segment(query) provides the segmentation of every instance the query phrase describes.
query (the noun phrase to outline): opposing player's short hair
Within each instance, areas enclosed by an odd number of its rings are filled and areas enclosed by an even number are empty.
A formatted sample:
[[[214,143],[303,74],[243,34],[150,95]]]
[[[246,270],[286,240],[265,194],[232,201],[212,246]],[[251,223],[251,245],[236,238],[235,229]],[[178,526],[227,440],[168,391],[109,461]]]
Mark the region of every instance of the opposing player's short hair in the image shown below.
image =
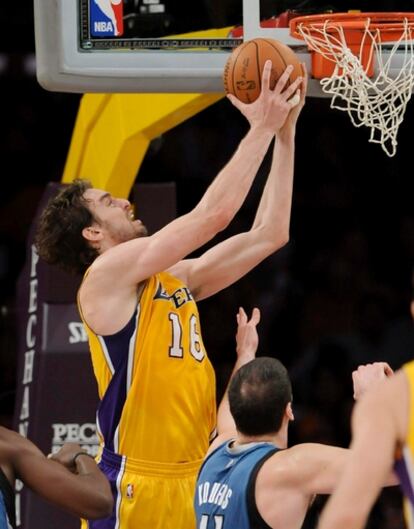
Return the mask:
[[[292,401],[292,391],[291,384],[287,370],[278,359],[267,357],[261,357],[253,360],[240,368],[234,375],[229,387],[229,400],[230,410],[239,432],[246,435],[260,435],[274,433],[280,429],[287,404]]]
[[[40,217],[35,236],[35,246],[40,257],[48,263],[59,267],[71,273],[78,274],[83,273],[98,255],[97,250],[91,247],[82,234],[83,229],[93,224],[94,218],[83,196],[85,191],[92,187],[88,180],[76,179],[70,184],[64,187],[56,196],[51,198],[42,213]]]

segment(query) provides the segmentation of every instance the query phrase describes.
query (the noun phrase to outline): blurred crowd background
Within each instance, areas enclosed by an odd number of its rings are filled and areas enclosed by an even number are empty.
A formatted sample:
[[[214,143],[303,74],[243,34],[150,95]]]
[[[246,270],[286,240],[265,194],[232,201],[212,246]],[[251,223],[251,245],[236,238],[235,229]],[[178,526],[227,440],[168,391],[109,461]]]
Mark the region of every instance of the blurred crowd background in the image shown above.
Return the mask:
[[[296,165],[290,240],[286,247],[270,258],[234,286],[200,304],[204,340],[216,370],[218,399],[222,395],[235,358],[236,313],[240,305],[250,312],[255,305],[261,309],[260,354],[279,357],[290,371],[293,383],[295,420],[291,429],[291,443],[313,441],[347,446],[350,437],[349,418],[353,403],[351,373],[359,364],[380,360],[388,361],[395,370],[414,355],[414,328],[410,318],[411,278],[414,260],[413,156],[414,108],[410,101],[398,135],[398,150],[395,157],[388,158],[379,146],[368,143],[368,131],[354,128],[346,114],[329,108],[329,99],[309,98],[298,123],[296,146]],[[25,259],[25,241],[39,200],[47,182],[60,181],[81,95],[46,92],[36,82],[33,28],[33,6],[27,3],[0,5],[0,16],[9,22],[0,36],[0,86],[1,96],[0,158],[3,166],[2,191],[0,198],[0,425],[11,426],[16,383],[15,286]],[[176,182],[179,213],[184,213],[194,206],[215,175],[227,161],[247,129],[247,121],[224,99],[200,114],[153,141],[137,176],[141,182]],[[168,15],[168,31],[174,33],[241,23],[241,1],[205,0],[195,8],[193,1],[165,2]],[[370,527],[378,529],[398,529],[402,524],[400,497],[398,490],[385,490],[370,519]],[[222,237],[249,228],[271,162],[267,155],[258,176],[257,181],[240,213]],[[414,2],[376,2],[376,10],[413,10]],[[263,2],[263,13],[269,17],[291,7],[289,2]],[[320,498],[314,504],[305,523],[306,528],[311,528],[325,498]],[[307,9],[317,6],[318,2],[302,2]],[[352,8],[342,1],[342,9]]]

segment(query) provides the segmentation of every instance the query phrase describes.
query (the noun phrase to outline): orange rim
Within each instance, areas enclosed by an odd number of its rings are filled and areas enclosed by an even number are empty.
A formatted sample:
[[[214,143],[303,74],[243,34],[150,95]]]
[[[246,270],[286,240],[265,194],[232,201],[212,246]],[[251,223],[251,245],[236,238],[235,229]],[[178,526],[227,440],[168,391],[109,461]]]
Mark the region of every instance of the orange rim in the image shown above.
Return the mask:
[[[361,32],[361,40],[365,31],[367,18],[370,22],[369,28],[374,31],[379,30],[383,42],[398,40],[402,35],[404,28],[404,19],[407,19],[409,27],[414,31],[414,12],[364,12],[360,13],[336,13],[332,14],[328,13],[296,17],[292,19],[289,24],[290,32],[291,36],[304,40],[302,36],[297,29],[300,24],[308,28],[312,34],[312,28],[321,29],[327,21],[330,26],[326,28],[327,34],[333,31],[337,28],[342,27],[346,38],[348,34]]]

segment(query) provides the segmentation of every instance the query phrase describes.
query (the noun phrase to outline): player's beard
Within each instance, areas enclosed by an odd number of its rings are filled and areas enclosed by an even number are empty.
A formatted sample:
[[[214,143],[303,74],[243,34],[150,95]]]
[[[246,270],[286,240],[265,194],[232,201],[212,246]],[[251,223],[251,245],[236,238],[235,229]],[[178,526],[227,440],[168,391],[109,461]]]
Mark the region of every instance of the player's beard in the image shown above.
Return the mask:
[[[105,223],[103,225],[107,232],[109,237],[117,244],[118,244],[139,238],[148,236],[148,231],[145,225],[140,221],[133,221],[128,224],[121,227],[115,228]]]
[[[137,232],[136,238],[144,237],[148,236],[148,230],[146,226],[141,222],[140,223]]]

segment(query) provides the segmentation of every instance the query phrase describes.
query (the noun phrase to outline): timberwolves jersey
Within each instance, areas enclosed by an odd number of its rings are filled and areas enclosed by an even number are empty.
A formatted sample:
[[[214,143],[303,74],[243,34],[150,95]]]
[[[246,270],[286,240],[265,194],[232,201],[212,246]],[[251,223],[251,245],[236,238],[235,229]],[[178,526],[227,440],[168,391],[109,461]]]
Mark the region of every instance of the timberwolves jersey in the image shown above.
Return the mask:
[[[263,442],[247,444],[230,448],[232,441],[226,441],[208,456],[202,466],[198,477],[194,502],[197,520],[197,529],[270,529],[257,510],[255,499],[255,486],[257,474],[264,462],[278,450],[272,443]]]
[[[8,480],[0,468],[0,529],[15,529],[15,517],[14,496],[14,492]]]
[[[402,366],[402,368],[408,380],[409,386],[409,420],[406,440],[401,452],[397,457],[394,469],[400,480],[400,485],[404,495],[404,513],[408,529],[414,529],[414,483],[413,479],[414,459],[414,360]]]
[[[167,273],[160,273],[148,279],[131,320],[123,329],[114,335],[104,336],[96,335],[85,323],[100,399],[97,417],[98,434],[105,449],[135,460],[164,463],[181,463],[201,461],[208,448],[210,436],[215,427],[215,382],[213,369],[206,355],[200,331],[198,310],[189,289],[179,280]]]

